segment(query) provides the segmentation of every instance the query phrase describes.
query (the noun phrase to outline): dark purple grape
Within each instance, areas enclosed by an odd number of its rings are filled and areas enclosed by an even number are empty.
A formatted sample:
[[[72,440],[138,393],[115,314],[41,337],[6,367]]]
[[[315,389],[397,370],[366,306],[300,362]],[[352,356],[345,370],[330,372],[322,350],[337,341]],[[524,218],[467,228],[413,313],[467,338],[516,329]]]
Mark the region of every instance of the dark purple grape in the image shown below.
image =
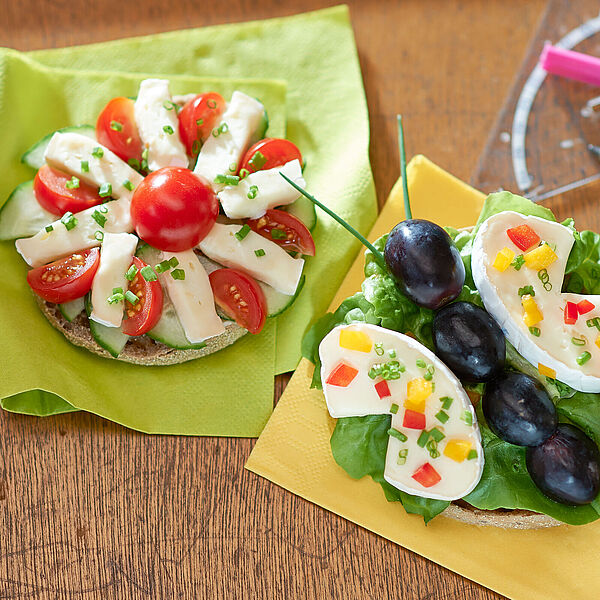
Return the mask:
[[[559,503],[571,505],[581,505],[588,504],[596,498],[600,490],[600,453],[595,443],[580,430],[572,425],[561,423],[554,434],[539,446],[527,449],[526,456],[527,469],[534,483],[545,495]]]
[[[460,379],[470,382],[485,382],[491,380],[503,371],[505,361],[506,345],[504,334],[493,318],[484,310],[471,303],[465,302],[456,302],[442,308],[435,316],[433,323],[433,340],[436,353],[441,359]]]
[[[557,421],[557,415],[556,408],[542,385],[532,377],[519,372],[506,371],[487,385],[482,401],[483,412],[490,428],[499,438],[509,443],[521,446],[536,446],[544,442],[556,431]]]
[[[465,280],[465,270],[459,251],[447,233],[439,226],[428,220],[412,219],[398,223],[390,233],[386,242],[384,253],[386,264],[405,294],[418,305],[432,309],[436,309],[457,298],[461,291]]]

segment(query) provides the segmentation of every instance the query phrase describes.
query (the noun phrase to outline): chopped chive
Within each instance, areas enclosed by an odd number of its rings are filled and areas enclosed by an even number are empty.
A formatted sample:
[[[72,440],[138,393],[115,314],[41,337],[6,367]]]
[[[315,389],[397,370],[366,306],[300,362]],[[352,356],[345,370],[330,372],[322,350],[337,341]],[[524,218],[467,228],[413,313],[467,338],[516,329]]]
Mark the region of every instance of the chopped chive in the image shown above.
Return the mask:
[[[162,127],[163,131],[169,135],[172,135],[174,132],[174,130],[172,126],[170,125],[166,125]]]
[[[430,430],[429,435],[438,443],[443,439],[445,438],[445,434],[440,430],[435,427],[434,428]]]
[[[528,285],[518,289],[518,294],[521,298],[524,295],[529,295],[533,297],[535,296],[535,292],[534,288],[530,285]]]
[[[244,169],[241,169],[239,173],[240,179],[243,179],[247,177],[250,173],[247,169],[243,168]]]
[[[540,336],[541,332],[540,328],[533,326],[531,327],[529,327],[529,331],[533,336],[538,337]]]
[[[48,225],[45,227],[45,231],[49,233],[50,232],[54,230],[53,225]]]
[[[442,404],[442,408],[446,410],[448,410],[451,406],[453,402],[453,398],[446,396],[445,397],[441,397],[440,400]]]
[[[76,227],[78,221],[76,217],[75,218],[72,212],[67,212],[60,218],[61,222],[65,227],[68,231],[69,231]]]
[[[408,448],[406,448],[399,451],[397,462],[398,465],[404,465],[406,462],[407,457],[408,453]]]
[[[216,100],[212,99],[208,99],[210,100],[207,100],[207,105],[209,108],[214,109],[217,107],[217,103]]]
[[[114,287],[112,291],[113,294],[119,293],[123,293],[123,288],[121,287]]]
[[[98,230],[98,231],[95,232],[94,236],[97,241],[102,242],[104,238],[104,232]]]
[[[193,155],[197,155],[199,153],[201,146],[201,144],[199,140],[194,140],[193,144],[192,145],[192,153]]]
[[[449,419],[449,415],[441,409],[435,416],[441,423],[445,424]]]
[[[429,432],[425,430],[423,430],[419,436],[417,440],[417,445],[422,448],[425,447],[426,444],[429,439]]]
[[[133,281],[138,273],[138,269],[135,264],[132,264],[126,273],[125,276],[128,281]]]
[[[154,269],[158,274],[168,271],[171,267],[169,260],[164,260],[160,263],[155,265]]]
[[[156,281],[157,279],[157,275],[151,266],[147,265],[140,269],[140,273],[145,280],[148,281]]]
[[[228,169],[231,173],[235,173],[237,170],[237,163],[233,162],[229,165]]]
[[[148,154],[149,152],[147,146],[142,152],[142,159],[147,161],[148,159]]]
[[[92,156],[93,156],[100,159],[101,158],[104,156],[104,152],[102,148],[98,146],[99,147],[95,147],[92,152]]]
[[[256,257],[261,257],[265,256],[265,252],[264,249],[261,248],[254,251]]]
[[[100,212],[105,214],[108,213],[108,207],[104,204],[103,204],[99,206],[98,209]]]
[[[103,228],[106,223],[107,219],[107,217],[105,216],[97,210],[94,210],[94,211],[91,216],[96,222],[99,226]]]
[[[396,350],[394,349],[390,349],[388,352],[389,356],[392,358],[396,358]]]
[[[177,268],[171,271],[171,275],[174,280],[185,280],[185,271],[182,269]]]
[[[114,130],[115,131],[122,131],[123,128],[121,123],[117,121],[113,120],[110,123],[110,129]]]
[[[224,122],[220,124],[218,128],[213,129],[212,134],[214,137],[218,137],[223,133],[225,133],[229,131],[228,124]]]
[[[80,163],[80,167],[82,172],[89,172],[89,162],[86,160],[82,160]]]
[[[197,126],[202,126],[204,122],[203,119],[197,119],[196,122]]]
[[[253,167],[254,171],[260,170],[266,163],[267,159],[260,151],[256,151],[252,157],[249,161],[248,164]]]
[[[471,449],[467,455],[467,460],[472,460],[477,458],[478,456],[478,454],[476,450],[475,449]]]
[[[140,161],[134,158],[131,158],[127,161],[129,165],[130,166],[135,169],[138,170],[140,169]]]
[[[107,300],[109,304],[116,304],[116,303],[124,301],[124,294],[121,292],[116,292],[109,296]]]
[[[576,346],[582,346],[586,344],[586,340],[584,338],[580,338],[572,337],[571,339],[571,343]]]
[[[467,425],[471,426],[473,423],[473,417],[472,413],[468,410],[464,410],[461,416],[461,420],[463,420]]]
[[[424,360],[422,359],[417,359],[416,362],[416,366],[420,368],[426,368],[426,364]]]
[[[171,268],[174,268],[178,266],[179,264],[179,262],[177,258],[173,256],[169,260],[169,264]]]
[[[393,437],[397,439],[402,442],[406,442],[408,438],[405,434],[393,428],[389,428],[387,432],[389,436]]]
[[[109,183],[103,183],[99,189],[98,194],[101,197],[110,197],[112,193],[112,185]]]
[[[275,228],[270,230],[272,231],[270,232],[272,239],[284,239],[288,238],[284,231]]]
[[[427,381],[431,381],[433,377],[432,373],[428,371],[424,373],[423,378]]]
[[[522,254],[521,254],[517,256],[516,256],[511,263],[511,265],[515,270],[519,271],[525,262],[524,258]]]
[[[219,174],[214,177],[214,182],[218,184],[222,184],[236,186],[239,184],[240,178],[237,176],[231,175]]]
[[[375,353],[379,356],[383,356],[384,352],[385,352],[382,343],[376,343],[374,347],[375,349]]]
[[[393,402],[390,408],[390,412],[393,414],[397,414],[399,407],[399,405]]]
[[[125,298],[130,304],[135,305],[139,302],[139,298],[130,290],[126,290],[128,291],[125,294]]]
[[[591,353],[587,351],[585,351],[576,358],[576,361],[581,367],[591,359]]]
[[[235,236],[238,241],[242,241],[248,234],[251,230],[251,229],[248,224],[244,224],[235,234]]]
[[[122,185],[128,190],[133,192],[134,186],[127,178],[123,183]]]
[[[80,181],[77,177],[73,176],[70,181],[66,182],[65,187],[68,189],[76,189],[80,187]]]
[[[174,102],[170,101],[166,101],[163,103],[163,107],[167,110],[172,110],[177,108],[177,106]]]
[[[250,186],[247,196],[250,199],[255,199],[258,193],[258,187],[255,185],[251,185],[253,186]]]

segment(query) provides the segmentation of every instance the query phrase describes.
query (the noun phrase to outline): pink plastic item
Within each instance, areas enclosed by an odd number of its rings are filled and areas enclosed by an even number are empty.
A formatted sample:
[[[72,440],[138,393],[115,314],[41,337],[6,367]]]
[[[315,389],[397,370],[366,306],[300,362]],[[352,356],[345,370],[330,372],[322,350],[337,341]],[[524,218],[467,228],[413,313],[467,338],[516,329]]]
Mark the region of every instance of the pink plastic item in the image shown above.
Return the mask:
[[[543,69],[547,72],[600,87],[600,58],[546,44],[540,56],[540,63]]]

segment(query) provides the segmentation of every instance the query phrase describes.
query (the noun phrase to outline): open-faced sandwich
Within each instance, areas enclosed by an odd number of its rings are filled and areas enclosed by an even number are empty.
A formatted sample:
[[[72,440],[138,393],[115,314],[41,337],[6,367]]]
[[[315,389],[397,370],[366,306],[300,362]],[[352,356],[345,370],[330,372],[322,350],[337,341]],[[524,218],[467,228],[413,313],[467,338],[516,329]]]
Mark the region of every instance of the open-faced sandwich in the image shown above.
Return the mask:
[[[322,387],[329,414],[337,420],[330,442],[334,459],[352,478],[371,477],[382,486],[387,501],[400,501],[407,512],[421,514],[427,522],[440,514],[476,524],[515,528],[532,528],[593,522],[600,514],[600,235],[589,231],[577,232],[571,219],[559,224],[551,211],[506,191],[489,195],[475,228],[460,231],[421,220],[408,217],[372,245],[367,243],[363,289],[317,322],[303,340],[303,354],[316,365],[312,386]]]
[[[228,103],[215,91],[172,98],[167,79],[142,80],[136,100],[122,97],[111,99],[99,115],[95,126],[66,127],[42,139],[24,154],[22,161],[37,170],[34,180],[19,185],[0,210],[0,240],[16,239],[16,249],[31,268],[26,277],[44,314],[70,341],[99,354],[141,364],[172,364],[221,350],[248,332],[259,334],[267,317],[278,315],[291,305],[303,286],[304,255],[313,256],[316,250],[310,231],[317,218],[312,204],[281,178],[280,172],[304,186],[302,157],[296,145],[285,139],[265,138],[269,120],[261,102],[236,90]]]

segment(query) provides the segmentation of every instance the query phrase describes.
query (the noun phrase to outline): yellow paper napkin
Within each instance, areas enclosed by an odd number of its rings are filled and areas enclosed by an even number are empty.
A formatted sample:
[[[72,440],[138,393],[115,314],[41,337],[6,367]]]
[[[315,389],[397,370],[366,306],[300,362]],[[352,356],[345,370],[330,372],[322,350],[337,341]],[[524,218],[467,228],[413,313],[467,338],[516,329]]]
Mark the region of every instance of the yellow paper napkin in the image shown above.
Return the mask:
[[[568,526],[532,531],[509,530],[468,525],[440,516],[425,526],[420,516],[407,514],[399,503],[387,503],[379,484],[366,477],[357,482],[333,461],[329,441],[336,422],[328,414],[322,392],[310,388],[313,366],[303,358],[246,464],[248,469],[303,497],[460,574],[516,600],[570,600],[600,597],[600,573],[597,560],[600,555],[600,521],[581,527]],[[458,227],[473,225],[480,211],[484,195],[445,172],[424,157],[418,155],[410,162],[407,173],[413,217],[430,219],[440,224]],[[369,237],[373,241],[404,218],[400,181],[392,191]],[[336,307],[343,299],[359,290],[363,277],[363,258],[361,254],[349,272],[331,307]]]

